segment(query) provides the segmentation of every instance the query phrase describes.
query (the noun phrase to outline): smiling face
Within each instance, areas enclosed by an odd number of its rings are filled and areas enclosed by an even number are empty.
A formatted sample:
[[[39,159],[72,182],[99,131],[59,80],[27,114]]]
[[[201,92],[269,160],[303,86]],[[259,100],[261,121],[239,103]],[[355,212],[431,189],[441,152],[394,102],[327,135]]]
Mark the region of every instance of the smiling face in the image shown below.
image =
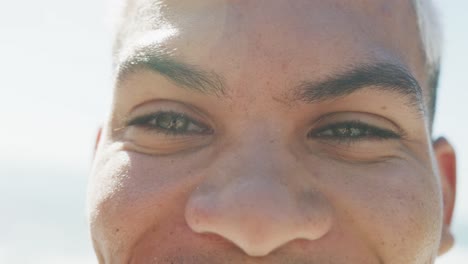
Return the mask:
[[[112,112],[100,135],[89,190],[89,217],[93,242],[100,263],[370,263],[402,264],[432,263],[437,255],[450,245],[449,224],[453,201],[453,153],[445,141],[432,145],[427,112],[428,85],[414,12],[408,1],[273,1],[157,1],[129,1],[124,17],[116,52],[117,72]]]

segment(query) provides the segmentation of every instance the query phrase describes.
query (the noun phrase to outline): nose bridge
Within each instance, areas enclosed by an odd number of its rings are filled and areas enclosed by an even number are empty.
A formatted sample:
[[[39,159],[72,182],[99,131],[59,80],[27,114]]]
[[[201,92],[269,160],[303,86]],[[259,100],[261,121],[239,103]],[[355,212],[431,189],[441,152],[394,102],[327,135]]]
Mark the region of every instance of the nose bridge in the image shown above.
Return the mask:
[[[187,203],[185,215],[187,223],[196,233],[215,233],[229,240],[250,256],[264,256],[281,246],[295,239],[317,240],[329,231],[331,220],[330,208],[318,191],[311,186],[305,186],[299,181],[306,173],[288,150],[272,137],[253,137],[239,144],[216,159],[208,170],[204,179],[191,194]]]

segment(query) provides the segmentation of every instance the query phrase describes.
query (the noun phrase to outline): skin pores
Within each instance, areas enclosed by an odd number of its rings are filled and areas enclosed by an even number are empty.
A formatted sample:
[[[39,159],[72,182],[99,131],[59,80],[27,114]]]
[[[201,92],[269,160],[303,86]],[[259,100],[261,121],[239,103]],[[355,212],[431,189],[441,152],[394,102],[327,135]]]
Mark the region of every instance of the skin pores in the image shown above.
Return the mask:
[[[116,62],[116,81],[112,111],[103,128],[97,148],[89,189],[89,217],[94,247],[101,263],[433,263],[439,249],[443,224],[442,190],[429,131],[429,120],[424,110],[428,95],[428,89],[414,12],[407,1],[307,1],[269,1],[130,1],[124,15]],[[335,97],[327,90],[344,88],[342,82],[326,82],[358,74],[375,74],[390,68],[399,70],[385,74],[406,74],[417,82],[421,91],[404,93],[412,87],[391,88],[389,83],[368,83]],[[323,89],[324,98],[312,98],[313,89]]]

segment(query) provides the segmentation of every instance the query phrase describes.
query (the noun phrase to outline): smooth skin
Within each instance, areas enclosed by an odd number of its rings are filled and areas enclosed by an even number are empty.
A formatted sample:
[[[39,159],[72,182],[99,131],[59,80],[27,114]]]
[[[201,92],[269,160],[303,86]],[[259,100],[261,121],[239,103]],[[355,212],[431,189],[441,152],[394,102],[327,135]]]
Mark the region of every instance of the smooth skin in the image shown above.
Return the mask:
[[[220,0],[176,1],[135,0],[126,2],[116,46],[116,77],[112,110],[99,135],[89,188],[88,207],[90,227],[95,250],[100,263],[267,263],[360,264],[367,263],[404,264],[431,263],[453,245],[450,226],[455,197],[456,175],[454,150],[444,138],[432,141],[427,105],[430,90],[414,12],[409,1],[279,0],[235,1]],[[363,65],[384,65],[404,69],[417,83],[421,93],[405,94],[399,85],[369,84],[339,96],[330,96],[330,89],[339,89],[336,82],[323,87],[324,80],[342,77]],[[306,97],[321,88],[328,96]]]

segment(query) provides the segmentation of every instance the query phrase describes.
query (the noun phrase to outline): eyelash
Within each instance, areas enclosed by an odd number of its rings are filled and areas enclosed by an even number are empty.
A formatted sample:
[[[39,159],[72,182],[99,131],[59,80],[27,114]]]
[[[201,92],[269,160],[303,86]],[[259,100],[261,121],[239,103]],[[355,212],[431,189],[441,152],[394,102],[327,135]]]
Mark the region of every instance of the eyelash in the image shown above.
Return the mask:
[[[363,140],[383,140],[398,139],[402,138],[402,135],[396,132],[386,129],[379,128],[359,121],[346,121],[344,122],[340,122],[316,129],[308,133],[308,138],[318,138],[349,142]]]
[[[162,111],[138,117],[128,122],[126,126],[135,126],[142,127],[148,130],[155,131],[155,132],[165,134],[177,136],[184,135],[200,135],[211,134],[212,130],[205,125],[193,119],[182,113],[175,112],[171,111]],[[161,122],[166,122],[167,127],[168,126],[173,128],[162,127]],[[190,125],[196,131],[187,131]],[[165,120],[162,118],[168,118]]]
[[[182,113],[170,111],[161,111],[139,117],[138,117],[128,122],[126,126],[138,126],[159,133],[177,136],[186,135],[203,135],[212,134],[213,132],[209,127],[193,119]],[[402,137],[402,135],[387,129],[380,128],[358,121],[346,121],[329,125],[312,130],[307,135],[308,138],[312,138],[350,142],[364,140],[381,140],[398,139]],[[162,127],[160,122],[166,122],[168,126],[172,126],[172,128]],[[187,131],[190,125],[196,131]],[[165,120],[162,118],[169,118]],[[173,127],[178,125],[180,127]]]

